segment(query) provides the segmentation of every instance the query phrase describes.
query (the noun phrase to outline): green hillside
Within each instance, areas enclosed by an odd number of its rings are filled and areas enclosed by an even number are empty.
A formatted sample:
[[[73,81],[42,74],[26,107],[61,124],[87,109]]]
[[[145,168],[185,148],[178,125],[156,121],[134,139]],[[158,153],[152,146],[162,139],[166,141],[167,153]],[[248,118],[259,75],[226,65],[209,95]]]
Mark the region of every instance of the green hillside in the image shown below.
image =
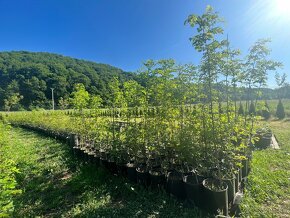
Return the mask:
[[[88,91],[92,94],[99,94],[108,103],[110,96],[108,89],[108,83],[114,76],[118,77],[121,82],[134,78],[134,74],[126,72],[113,66],[86,61],[49,53],[39,52],[30,52],[22,51],[16,52],[0,52],[0,110],[4,110],[4,104],[5,100],[17,96],[21,98],[19,103],[11,108],[11,110],[27,109],[31,109],[39,107],[44,108],[51,108],[51,88],[54,88],[54,92],[56,103],[57,105],[60,98],[68,98],[73,89],[74,84],[79,83],[83,83]]]

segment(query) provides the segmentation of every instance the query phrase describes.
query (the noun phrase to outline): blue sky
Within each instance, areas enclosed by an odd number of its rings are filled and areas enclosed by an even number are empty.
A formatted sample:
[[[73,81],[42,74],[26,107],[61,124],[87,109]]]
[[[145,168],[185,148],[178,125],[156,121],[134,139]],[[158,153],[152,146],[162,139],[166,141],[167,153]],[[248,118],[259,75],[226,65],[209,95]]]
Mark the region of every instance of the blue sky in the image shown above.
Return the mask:
[[[241,49],[245,56],[249,48],[258,38],[271,38],[272,58],[283,62],[284,68],[281,72],[287,73],[290,81],[290,4],[284,3],[290,0],[0,0],[0,51],[22,50],[51,52],[69,56],[113,65],[127,71],[135,71],[142,66],[142,62],[148,59],[174,58],[178,63],[199,63],[199,54],[192,48],[188,38],[194,34],[193,30],[183,24],[188,14],[202,14],[207,4],[212,5],[226,21],[224,26],[233,47]],[[271,88],[275,85],[272,72],[268,83]]]

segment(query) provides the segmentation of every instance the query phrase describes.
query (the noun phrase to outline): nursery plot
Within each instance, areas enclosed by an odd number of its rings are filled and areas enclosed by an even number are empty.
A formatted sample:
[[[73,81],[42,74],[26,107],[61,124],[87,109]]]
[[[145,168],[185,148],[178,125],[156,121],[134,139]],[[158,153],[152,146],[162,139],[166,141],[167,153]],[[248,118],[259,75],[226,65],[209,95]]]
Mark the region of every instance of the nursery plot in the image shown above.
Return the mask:
[[[196,209],[187,209],[173,199],[171,199],[164,193],[160,193],[146,190],[142,187],[131,184],[128,180],[118,177],[112,175],[106,171],[93,165],[81,162],[74,158],[67,144],[61,143],[55,140],[41,136],[39,134],[17,128],[11,128],[9,135],[10,139],[9,147],[4,151],[5,156],[14,160],[18,167],[20,172],[17,176],[17,182],[22,193],[14,198],[15,210],[12,217],[28,217],[32,216],[49,217],[93,217],[97,216],[108,217],[204,217],[207,215]]]

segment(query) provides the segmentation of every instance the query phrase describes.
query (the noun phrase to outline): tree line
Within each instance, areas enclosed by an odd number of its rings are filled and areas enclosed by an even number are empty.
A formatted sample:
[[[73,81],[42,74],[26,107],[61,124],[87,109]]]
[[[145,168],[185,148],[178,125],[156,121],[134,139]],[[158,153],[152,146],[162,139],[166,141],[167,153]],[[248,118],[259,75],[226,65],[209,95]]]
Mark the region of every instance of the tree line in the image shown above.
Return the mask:
[[[104,104],[108,103],[111,99],[111,95],[108,86],[109,82],[115,77],[122,83],[127,80],[136,78],[134,74],[105,64],[100,64],[92,62],[70,58],[55,54],[40,52],[31,52],[22,51],[18,52],[0,52],[0,110],[31,110],[41,108],[50,109],[52,105],[51,100],[52,95],[51,88],[54,88],[54,97],[57,108],[63,107],[67,105],[76,84],[81,83],[93,95],[100,95],[104,100]]]
[[[134,80],[144,87],[148,86],[146,79],[139,72],[135,73],[125,72],[120,69],[108,65],[70,58],[55,54],[40,52],[31,52],[21,51],[19,52],[0,52],[0,110],[12,111],[21,110],[31,110],[41,108],[48,109],[52,108],[52,87],[54,91],[55,108],[62,109],[70,108],[73,104],[70,100],[76,84],[83,84],[85,89],[92,95],[101,96],[103,106],[108,106],[112,102],[114,97],[110,90],[109,83],[116,77],[120,82],[120,87],[124,90],[124,82]],[[237,101],[244,101],[248,102],[248,109],[251,101],[290,98],[290,86],[286,82],[286,74],[280,75],[276,73],[276,83],[279,88],[273,89],[267,88],[267,71],[274,71],[282,66],[282,63],[269,59],[270,51],[268,47],[270,40],[266,39],[259,40],[249,49],[249,53],[243,61],[240,55],[239,49],[232,49],[228,39],[219,42],[216,41],[209,46],[208,53],[210,56],[207,62],[213,60],[218,63],[218,68],[213,69],[213,74],[211,78],[212,84],[211,88],[222,93],[220,96],[220,101],[227,102],[227,96],[232,96]],[[198,71],[206,71],[200,68],[204,65],[191,67]],[[219,81],[215,79],[217,74],[223,75]],[[196,80],[190,85],[195,86],[201,81]],[[215,56],[211,56],[212,50],[220,50],[215,52]],[[187,23],[193,22],[189,16]],[[198,49],[202,49],[201,45],[196,45]],[[191,103],[195,103],[196,100],[192,99]],[[144,67],[150,62],[144,63]],[[203,66],[211,66],[207,64]]]

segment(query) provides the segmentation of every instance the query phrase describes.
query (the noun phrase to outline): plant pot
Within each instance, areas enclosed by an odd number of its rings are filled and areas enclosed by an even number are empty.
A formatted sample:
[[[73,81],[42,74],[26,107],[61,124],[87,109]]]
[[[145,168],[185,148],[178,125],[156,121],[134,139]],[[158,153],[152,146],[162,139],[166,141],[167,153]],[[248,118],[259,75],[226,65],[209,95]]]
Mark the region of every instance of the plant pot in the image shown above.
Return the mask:
[[[204,202],[206,207],[205,209],[212,213],[218,214],[218,210],[223,211],[223,215],[228,215],[228,194],[227,192],[228,188],[226,183],[215,179],[205,179],[202,184],[203,185],[204,193],[206,198],[206,202]]]
[[[126,166],[127,166],[127,173],[128,179],[132,182],[136,183],[137,179],[136,166],[133,162],[128,162]]]
[[[94,158],[94,163],[96,167],[99,167],[100,165],[100,158],[98,154],[99,153],[95,153]]]
[[[202,193],[202,189],[201,191],[202,186],[201,183],[198,182],[198,179],[196,175],[186,175],[188,176],[184,176],[184,183],[186,195],[186,198],[194,205],[198,207],[201,207],[203,204],[204,199]]]
[[[114,162],[114,158],[109,158],[108,161],[107,165],[107,169],[113,174],[117,174],[117,166],[115,160]]]
[[[256,141],[255,146],[260,149],[264,149],[270,146],[272,138],[272,133],[270,132],[262,134],[260,134],[258,135],[259,139],[260,140]]]
[[[146,187],[150,186],[149,185],[149,173],[147,169],[146,165],[142,165],[144,164],[140,165],[140,166],[136,168],[136,171],[137,183],[142,185]]]
[[[244,159],[246,160],[242,160],[242,178],[243,178],[247,177],[248,173],[248,166],[249,162],[248,159]]]
[[[182,173],[176,171],[172,171],[167,174],[166,187],[166,189],[169,194],[174,196],[179,199],[185,199],[186,195],[184,186]]]
[[[239,190],[240,179],[239,170],[235,173],[235,192],[238,192]]]
[[[117,174],[123,176],[127,176],[127,166],[125,162],[118,162],[117,164],[116,162],[117,168]]]
[[[221,180],[226,183],[228,187],[228,203],[233,202],[236,192],[236,186],[235,182],[236,180],[234,176],[231,178],[225,178]]]
[[[95,164],[95,157],[96,153],[94,151],[90,151],[89,153],[88,151],[88,157],[89,163],[94,164]]]
[[[69,139],[69,144],[71,147],[78,146],[78,138],[76,134],[70,134]]]
[[[73,149],[74,156],[78,158],[82,158],[82,152],[78,146],[74,146]]]
[[[165,185],[165,174],[160,170],[162,169],[153,169],[149,171],[150,183],[150,185],[152,188],[163,189]]]

